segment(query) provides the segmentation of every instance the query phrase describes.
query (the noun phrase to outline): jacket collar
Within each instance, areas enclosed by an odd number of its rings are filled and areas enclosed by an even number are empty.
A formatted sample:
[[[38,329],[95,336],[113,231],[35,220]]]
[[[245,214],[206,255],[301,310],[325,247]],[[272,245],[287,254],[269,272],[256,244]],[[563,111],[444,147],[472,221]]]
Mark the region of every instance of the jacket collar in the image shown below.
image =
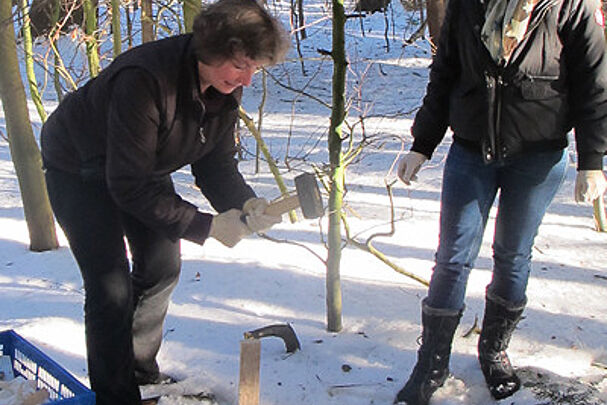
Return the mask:
[[[511,60],[515,60],[521,53],[525,46],[528,40],[531,35],[540,24],[540,23],[545,16],[548,11],[562,2],[562,0],[540,0],[535,6],[528,24],[527,32],[515,49],[512,55]]]

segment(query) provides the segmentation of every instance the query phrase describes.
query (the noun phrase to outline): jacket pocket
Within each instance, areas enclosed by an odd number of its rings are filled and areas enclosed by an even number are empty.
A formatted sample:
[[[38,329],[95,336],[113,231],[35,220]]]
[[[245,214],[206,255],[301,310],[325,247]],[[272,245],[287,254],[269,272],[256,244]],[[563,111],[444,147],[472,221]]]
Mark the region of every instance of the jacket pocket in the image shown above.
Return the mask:
[[[543,79],[539,80],[535,79],[536,80],[526,80],[521,82],[520,87],[522,98],[526,100],[541,100],[564,96],[566,95],[557,81]]]

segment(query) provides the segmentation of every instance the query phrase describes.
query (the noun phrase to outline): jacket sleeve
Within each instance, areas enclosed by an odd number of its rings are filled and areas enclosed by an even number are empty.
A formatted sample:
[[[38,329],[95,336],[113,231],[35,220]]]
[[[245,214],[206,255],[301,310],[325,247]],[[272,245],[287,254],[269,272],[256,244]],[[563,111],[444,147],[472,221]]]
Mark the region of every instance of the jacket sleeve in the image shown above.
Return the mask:
[[[443,139],[448,126],[449,118],[449,100],[454,81],[458,74],[459,68],[457,46],[457,40],[453,34],[457,18],[457,11],[460,0],[450,0],[448,4],[441,30],[438,47],[431,66],[426,93],[421,107],[416,115],[411,129],[414,140],[411,150],[421,153],[430,158],[434,150]]]
[[[106,179],[110,193],[118,206],[152,228],[167,235],[170,239],[175,241],[182,237],[196,216],[203,216],[194,205],[184,200],[175,192],[170,175],[159,176],[154,174],[158,134],[161,118],[161,97],[156,83],[150,75],[141,69],[126,69],[117,74],[112,83],[112,93],[108,108],[108,134],[106,156]],[[197,231],[199,240],[206,238],[210,224],[210,218],[199,218],[198,224],[206,224],[206,228]]]
[[[603,22],[603,17],[600,4],[597,0],[574,0],[569,3],[571,7],[568,11],[567,18],[561,31],[561,37],[564,43],[565,60],[568,68],[569,88],[571,112],[575,130],[576,147],[578,155],[578,170],[591,170],[602,169],[603,156],[607,150],[607,61]]]
[[[234,130],[238,116],[238,109],[230,109],[221,113],[213,119],[226,120],[228,124],[221,123],[212,127],[221,129],[222,133],[212,135],[219,140],[211,152],[191,165],[196,184],[204,195],[218,212],[224,212],[232,208],[241,209],[245,201],[257,195],[247,184],[239,170],[235,157],[236,151]]]

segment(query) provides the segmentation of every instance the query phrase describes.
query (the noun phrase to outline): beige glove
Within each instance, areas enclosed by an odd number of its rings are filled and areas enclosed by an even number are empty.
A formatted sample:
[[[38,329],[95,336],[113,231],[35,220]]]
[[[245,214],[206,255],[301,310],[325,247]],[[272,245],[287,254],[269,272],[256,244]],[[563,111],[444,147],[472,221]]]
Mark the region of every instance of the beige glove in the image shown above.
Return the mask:
[[[607,181],[602,170],[580,170],[577,174],[574,193],[576,202],[592,202],[603,195],[607,187]]]
[[[214,216],[210,226],[209,236],[216,239],[226,246],[233,247],[243,238],[251,233],[248,227],[241,219],[242,211],[235,209],[231,209],[215,216]]]
[[[243,213],[245,216],[246,222],[249,228],[253,232],[263,232],[282,221],[282,216],[274,216],[265,214],[265,211],[268,205],[268,201],[264,198],[252,198],[247,200],[243,206]]]
[[[406,185],[410,185],[410,181],[416,181],[417,177],[416,175],[419,170],[424,162],[428,160],[426,156],[418,152],[410,151],[400,160],[398,168],[398,176]]]
[[[263,215],[268,205],[268,201],[264,198],[253,197],[247,200],[244,204],[242,210],[245,215]]]

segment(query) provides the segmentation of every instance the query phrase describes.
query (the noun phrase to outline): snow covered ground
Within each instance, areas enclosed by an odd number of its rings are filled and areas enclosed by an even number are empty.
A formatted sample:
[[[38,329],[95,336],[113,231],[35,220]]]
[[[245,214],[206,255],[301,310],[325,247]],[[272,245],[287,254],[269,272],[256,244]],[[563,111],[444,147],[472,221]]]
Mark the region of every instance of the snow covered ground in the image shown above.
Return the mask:
[[[271,324],[289,322],[297,333],[303,349],[288,356],[279,338],[262,339],[261,370],[261,403],[265,405],[305,404],[326,405],[390,404],[415,364],[421,303],[426,287],[386,266],[372,255],[349,245],[344,248],[341,265],[344,331],[334,334],[326,331],[325,264],[315,255],[326,258],[321,232],[327,229],[326,218],[291,223],[286,219],[268,233],[270,237],[299,244],[273,242],[256,236],[245,239],[231,250],[210,239],[203,247],[183,241],[183,272],[169,309],[159,361],[163,371],[184,379],[187,386],[212,390],[221,405],[237,404],[240,341],[246,331]],[[550,208],[537,237],[525,316],[514,335],[509,353],[514,364],[522,369],[524,388],[502,404],[607,404],[607,370],[594,364],[607,362],[607,234],[595,232],[591,206],[576,204],[571,197],[575,172],[573,153],[566,181]],[[390,28],[390,50],[386,49],[383,14],[364,18],[364,38],[358,20],[349,21],[347,39],[350,61],[349,88],[360,87],[350,113],[351,120],[364,110],[373,117],[365,121],[366,134],[375,137],[356,164],[348,169],[346,204],[351,233],[361,242],[372,233],[389,231],[390,209],[385,183],[395,179],[390,169],[402,147],[410,144],[411,114],[423,97],[430,59],[427,43],[420,41],[403,48],[403,33],[410,27],[398,4],[387,15],[399,24]],[[0,329],[14,329],[87,384],[82,304],[84,296],[80,274],[62,235],[59,251],[30,253],[19,190],[6,139],[0,139]],[[394,185],[395,235],[375,238],[375,247],[399,266],[428,280],[437,243],[441,172],[449,141],[449,136],[419,175],[419,181],[410,187]],[[263,123],[264,136],[291,186],[293,176],[327,162],[326,136],[330,111],[309,97],[291,92],[270,79]],[[477,265],[470,278],[464,315],[456,336],[451,363],[452,378],[433,397],[431,405],[482,405],[495,403],[487,392],[476,358],[477,335],[463,336],[483,314],[485,285],[491,280],[491,220]],[[298,61],[271,69],[273,76],[330,103],[331,62],[306,61],[307,76],[302,76]],[[270,199],[280,194],[266,166],[256,175],[250,151],[255,150],[252,138],[244,135],[245,152],[241,170],[258,193]],[[316,48],[330,48],[330,25],[327,20],[308,28],[309,39],[302,44],[305,57],[318,56]],[[210,211],[208,204],[193,186],[187,167],[174,175],[180,195]],[[244,107],[255,117],[261,89],[260,76],[245,94]],[[289,153],[292,171],[284,169],[284,153]],[[0,131],[6,132],[4,118],[0,115]],[[48,101],[49,111],[56,105]]]

